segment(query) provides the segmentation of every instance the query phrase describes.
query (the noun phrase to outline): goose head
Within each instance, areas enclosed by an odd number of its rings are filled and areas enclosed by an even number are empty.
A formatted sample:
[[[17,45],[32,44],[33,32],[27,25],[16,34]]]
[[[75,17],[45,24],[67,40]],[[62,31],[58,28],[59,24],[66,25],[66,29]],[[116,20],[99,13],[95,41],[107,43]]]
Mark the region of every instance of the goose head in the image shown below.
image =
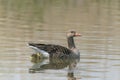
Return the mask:
[[[71,49],[75,48],[74,38],[73,40],[73,38],[79,36],[81,36],[81,34],[80,34],[75,31],[71,31],[67,33],[67,37],[68,47]]]
[[[67,37],[76,37],[83,36],[81,34],[76,32],[77,31],[70,31],[67,33]]]

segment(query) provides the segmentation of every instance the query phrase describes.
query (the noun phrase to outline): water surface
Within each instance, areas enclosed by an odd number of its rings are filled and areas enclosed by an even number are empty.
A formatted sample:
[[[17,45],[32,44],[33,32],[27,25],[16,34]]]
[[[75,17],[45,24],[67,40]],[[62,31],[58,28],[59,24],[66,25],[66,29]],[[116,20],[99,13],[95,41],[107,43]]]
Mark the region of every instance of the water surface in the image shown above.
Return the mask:
[[[75,42],[78,49],[80,49],[81,55],[80,61],[77,64],[75,68],[74,73],[74,77],[78,80],[120,80],[120,75],[119,77],[120,71],[120,35],[119,37],[120,31],[120,4],[119,0],[0,0],[0,80],[36,80],[70,80],[69,77],[73,75],[73,74],[67,74],[69,73],[68,68],[68,66],[61,69],[45,69],[45,70],[34,73],[30,73],[29,70],[31,67],[35,65],[35,63],[32,63],[29,57],[34,53],[33,50],[30,49],[27,44],[29,42],[48,43],[61,45],[67,47],[66,36],[66,32],[70,30],[76,30],[76,31],[81,33],[83,36],[79,38],[75,38]]]

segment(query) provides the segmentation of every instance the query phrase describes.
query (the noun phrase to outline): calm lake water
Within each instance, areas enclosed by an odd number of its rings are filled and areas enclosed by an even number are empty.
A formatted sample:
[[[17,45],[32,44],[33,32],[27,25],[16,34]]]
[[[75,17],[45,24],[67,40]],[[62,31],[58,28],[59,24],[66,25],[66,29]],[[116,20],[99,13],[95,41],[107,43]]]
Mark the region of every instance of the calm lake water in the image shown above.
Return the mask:
[[[120,80],[120,0],[0,0],[0,80]],[[74,30],[82,34],[83,36],[79,38],[75,38],[75,42],[77,47],[80,51],[81,56],[80,61],[75,60],[73,61],[68,60],[66,61],[60,61],[52,62],[56,65],[47,65],[50,67],[39,68],[44,64],[49,64],[49,62],[45,60],[38,62],[35,61],[31,62],[30,56],[35,52],[28,47],[27,43],[29,42],[44,43],[48,43],[61,45],[67,47],[66,34],[68,30]],[[32,72],[28,71],[33,67],[36,71]],[[70,65],[74,65],[75,65],[74,69],[70,69]]]

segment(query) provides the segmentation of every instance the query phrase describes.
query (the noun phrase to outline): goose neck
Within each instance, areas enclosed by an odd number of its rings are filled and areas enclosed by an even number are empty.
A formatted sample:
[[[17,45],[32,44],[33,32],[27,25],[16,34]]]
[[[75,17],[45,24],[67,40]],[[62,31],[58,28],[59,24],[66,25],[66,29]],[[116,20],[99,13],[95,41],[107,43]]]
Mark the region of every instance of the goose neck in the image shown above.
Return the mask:
[[[68,42],[68,46],[70,49],[75,48],[75,45],[73,37],[69,37],[67,38]]]

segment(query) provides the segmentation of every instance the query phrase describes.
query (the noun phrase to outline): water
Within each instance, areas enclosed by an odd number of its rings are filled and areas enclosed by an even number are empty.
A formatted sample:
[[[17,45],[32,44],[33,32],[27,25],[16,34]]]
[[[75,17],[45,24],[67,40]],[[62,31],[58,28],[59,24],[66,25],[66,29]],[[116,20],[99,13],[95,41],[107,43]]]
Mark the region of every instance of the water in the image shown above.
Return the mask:
[[[120,4],[119,0],[0,0],[0,80],[36,80],[71,80],[72,78],[71,77],[76,77],[73,79],[80,80],[120,80],[120,75],[119,77],[120,71],[120,35],[119,37],[120,31]],[[67,47],[66,36],[66,32],[70,30],[74,30],[81,33],[83,36],[79,38],[75,38],[75,42],[78,49],[80,49],[81,54],[81,58],[79,62],[77,62],[77,64],[73,73],[69,73],[68,68],[69,70],[68,66],[61,69],[47,69],[40,71],[39,70],[35,73],[31,73],[30,74],[29,69],[35,65],[38,65],[35,63],[31,62],[31,59],[29,58],[33,52],[34,51],[30,49],[27,44],[29,42],[58,44]],[[74,76],[73,75],[74,72]]]

